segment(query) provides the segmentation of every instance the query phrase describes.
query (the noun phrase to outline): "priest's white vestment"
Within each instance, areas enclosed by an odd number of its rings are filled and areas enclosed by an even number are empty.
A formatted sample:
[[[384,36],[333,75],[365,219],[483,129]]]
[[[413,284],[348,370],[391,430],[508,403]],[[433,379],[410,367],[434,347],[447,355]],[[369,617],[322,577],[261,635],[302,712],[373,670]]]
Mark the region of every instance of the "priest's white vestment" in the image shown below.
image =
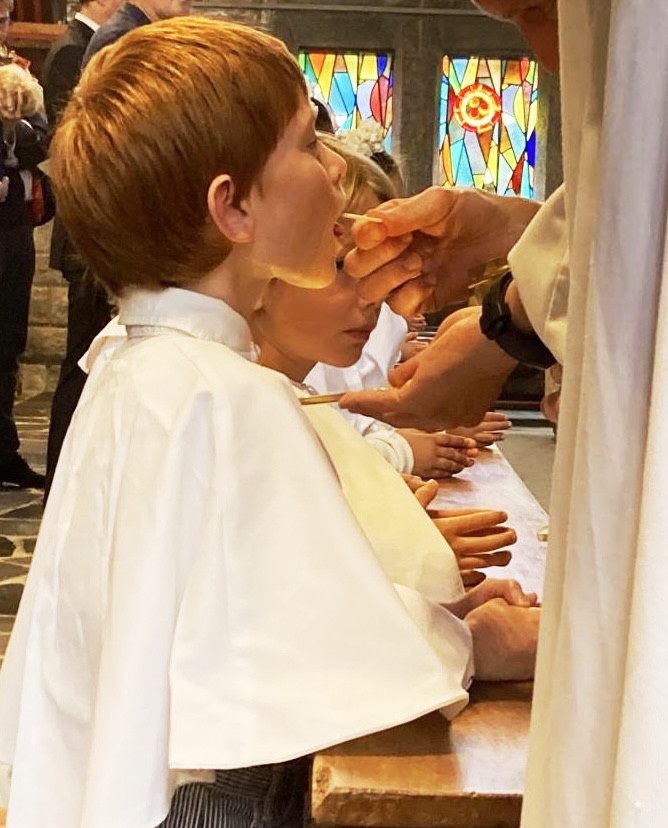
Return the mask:
[[[520,277],[521,295],[540,333],[565,363],[551,511],[550,543],[533,712],[528,778],[522,821],[523,828],[660,828],[668,823],[668,722],[665,693],[668,676],[668,645],[663,614],[668,594],[668,478],[663,457],[668,419],[668,294],[666,289],[668,200],[668,8],[664,0],[561,0],[559,4],[565,185],[562,219],[554,202],[544,241],[554,244],[552,260],[535,232],[535,289],[528,273]],[[567,233],[569,283],[564,286],[564,245],[555,242],[557,216]],[[553,344],[565,331],[562,296],[568,294],[568,334],[564,345]],[[530,251],[524,248],[519,266],[530,265]]]

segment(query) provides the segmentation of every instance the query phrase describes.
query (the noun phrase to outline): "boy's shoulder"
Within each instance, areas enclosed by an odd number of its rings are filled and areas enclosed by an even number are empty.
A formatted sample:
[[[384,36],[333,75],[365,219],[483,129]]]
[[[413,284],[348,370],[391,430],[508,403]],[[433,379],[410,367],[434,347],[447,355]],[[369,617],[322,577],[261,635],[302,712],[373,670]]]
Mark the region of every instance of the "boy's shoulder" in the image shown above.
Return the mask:
[[[162,392],[169,397],[180,395],[182,399],[192,393],[206,393],[229,408],[240,396],[246,401],[251,394],[254,399],[263,394],[270,398],[287,397],[292,401],[294,396],[288,381],[281,375],[259,365],[222,343],[175,333],[150,337],[124,348],[114,366],[115,373],[126,374],[133,387],[141,394],[155,395]]]

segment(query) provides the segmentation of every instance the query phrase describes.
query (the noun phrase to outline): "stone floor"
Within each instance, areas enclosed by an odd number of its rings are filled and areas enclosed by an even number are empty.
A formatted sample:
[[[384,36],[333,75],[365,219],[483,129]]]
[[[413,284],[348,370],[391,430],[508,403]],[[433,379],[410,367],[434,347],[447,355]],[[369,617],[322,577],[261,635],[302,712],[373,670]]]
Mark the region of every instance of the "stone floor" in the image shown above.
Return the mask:
[[[7,486],[0,486],[0,661],[4,654],[31,561],[42,512],[42,491],[22,490]],[[21,451],[30,464],[37,470],[44,472],[50,401],[50,395],[43,394],[19,403],[15,408],[15,415],[22,442]]]
[[[0,486],[0,663],[3,658],[32,557],[42,512],[42,492]],[[552,462],[554,453],[554,439],[552,431],[545,422],[528,412],[508,412],[515,424],[501,447],[510,462],[544,508],[548,509]],[[15,412],[22,443],[22,452],[31,465],[38,470],[44,471],[50,400],[50,394],[44,393],[16,405]]]

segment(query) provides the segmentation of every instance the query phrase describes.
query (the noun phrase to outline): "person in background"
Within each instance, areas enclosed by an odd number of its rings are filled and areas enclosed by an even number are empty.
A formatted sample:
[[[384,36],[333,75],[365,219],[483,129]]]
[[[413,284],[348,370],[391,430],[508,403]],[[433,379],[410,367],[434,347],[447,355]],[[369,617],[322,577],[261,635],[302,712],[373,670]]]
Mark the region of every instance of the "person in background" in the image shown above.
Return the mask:
[[[95,32],[88,45],[85,52],[82,65],[85,69],[92,56],[106,46],[115,42],[127,32],[151,22],[189,14],[192,6],[192,0],[138,0],[134,3],[126,2]]]
[[[68,334],[67,349],[52,404],[47,456],[46,497],[49,492],[64,439],[72,416],[81,394],[86,377],[78,366],[78,361],[86,352],[95,336],[112,318],[112,309],[106,289],[96,281],[94,274],[80,262],[78,256],[70,257],[69,251],[61,246],[60,253],[52,249],[56,256],[51,266],[56,266],[62,255],[61,264],[68,268],[69,285],[68,296]],[[189,14],[192,0],[139,0],[135,3],[126,2],[98,27],[86,46],[81,65],[82,70],[97,52],[116,41],[129,31],[154,21]],[[58,225],[55,243],[59,246],[62,227]]]
[[[67,343],[57,386],[52,403],[47,451],[45,500],[48,495],[57,459],[67,428],[81,391],[82,378],[77,364],[85,352],[92,338],[108,320],[110,312],[108,296],[102,285],[95,284],[93,276],[73,246],[57,213],[52,228],[49,263],[50,267],[61,272],[68,285]],[[64,32],[52,45],[46,58],[41,75],[50,136],[57,126],[63,109],[79,79],[85,50],[94,33],[106,22],[119,6],[119,0],[85,0]]]
[[[47,126],[43,111],[43,99],[41,87],[28,71],[27,63],[8,49],[7,40],[14,0],[0,0],[0,123],[2,132],[0,150],[0,484],[9,484],[23,488],[44,488],[44,475],[33,470],[19,452],[20,442],[13,414],[18,375],[19,358],[25,349],[27,339],[31,288],[35,270],[34,223],[41,220],[34,211],[44,209],[34,198],[37,194],[37,164],[45,159]]]

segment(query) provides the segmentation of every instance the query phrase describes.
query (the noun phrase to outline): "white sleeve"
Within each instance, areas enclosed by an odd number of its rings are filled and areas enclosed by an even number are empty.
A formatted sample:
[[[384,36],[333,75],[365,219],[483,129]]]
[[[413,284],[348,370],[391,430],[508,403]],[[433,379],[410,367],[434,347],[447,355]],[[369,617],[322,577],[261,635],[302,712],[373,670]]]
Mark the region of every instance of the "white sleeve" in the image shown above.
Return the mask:
[[[558,362],[563,363],[566,336],[569,281],[568,241],[565,213],[565,198],[563,184],[550,197],[536,214],[519,240],[509,253],[508,260],[523,304],[534,330],[552,352]]]
[[[414,456],[410,444],[397,430],[381,426],[377,428],[372,428],[364,434],[365,439],[373,446],[392,467],[402,474],[408,474],[412,473],[414,462]]]

